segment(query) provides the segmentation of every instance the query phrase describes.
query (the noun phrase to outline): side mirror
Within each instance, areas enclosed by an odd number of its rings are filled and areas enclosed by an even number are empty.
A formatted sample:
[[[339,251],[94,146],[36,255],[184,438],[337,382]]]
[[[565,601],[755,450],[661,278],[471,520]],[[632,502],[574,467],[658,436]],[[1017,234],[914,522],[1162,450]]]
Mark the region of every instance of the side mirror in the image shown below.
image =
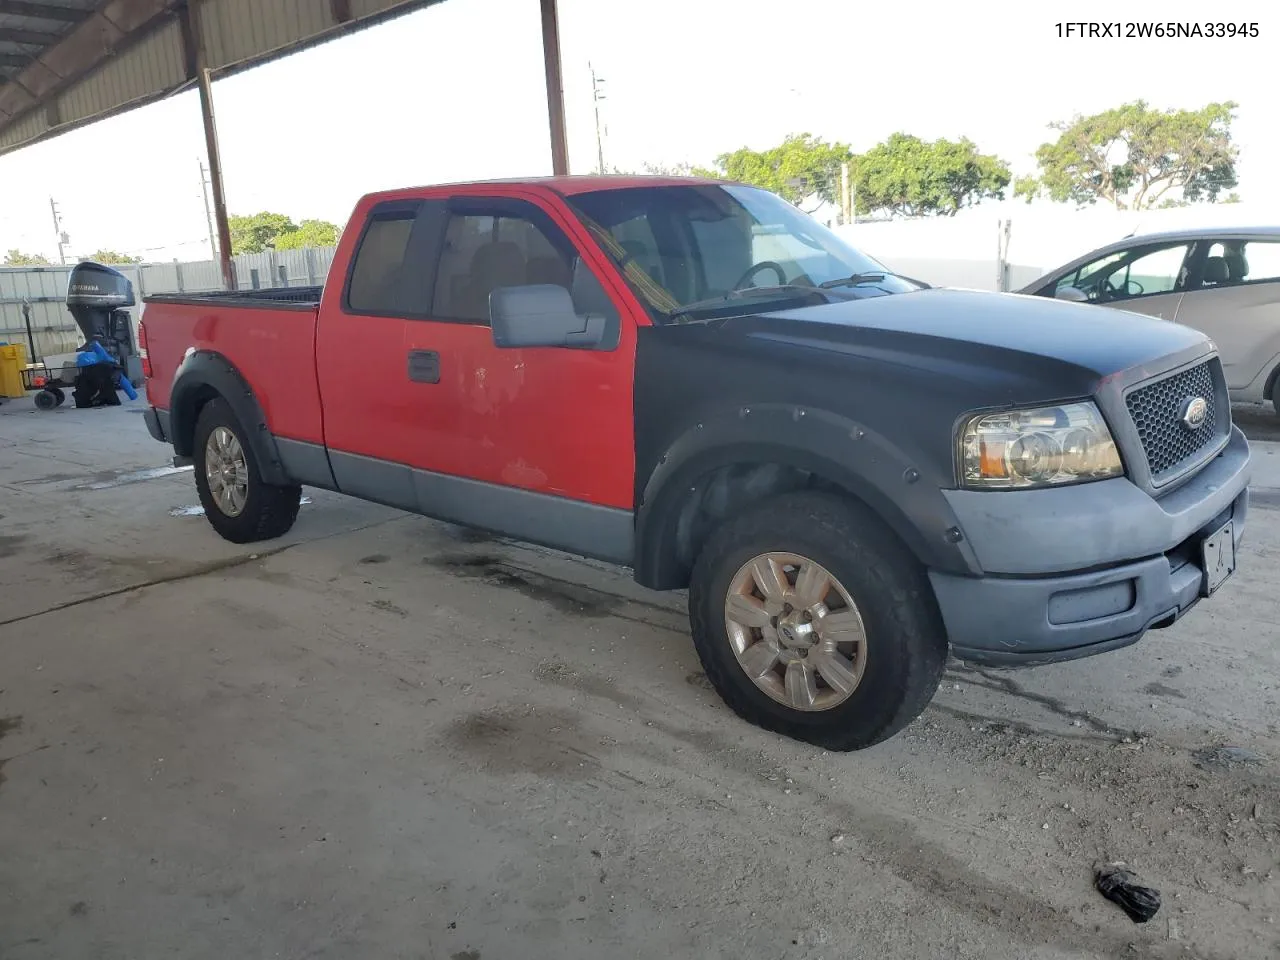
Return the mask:
[[[1055,293],[1055,299],[1073,302],[1089,302],[1088,294],[1076,287],[1065,287],[1057,289]]]
[[[497,288],[490,293],[490,319],[492,336],[496,346],[502,348],[549,347],[590,348],[602,344],[606,331],[605,316],[594,314],[580,315],[576,313],[571,293],[563,286],[546,284]]]

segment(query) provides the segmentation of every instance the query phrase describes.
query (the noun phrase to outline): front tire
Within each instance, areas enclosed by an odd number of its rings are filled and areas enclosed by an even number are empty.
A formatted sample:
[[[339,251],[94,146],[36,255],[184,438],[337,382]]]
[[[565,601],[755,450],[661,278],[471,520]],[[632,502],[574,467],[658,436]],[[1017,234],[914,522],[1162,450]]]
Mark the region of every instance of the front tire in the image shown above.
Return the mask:
[[[923,568],[879,518],[861,504],[826,493],[802,492],[758,504],[714,530],[696,560],[690,590],[690,620],[696,648],[710,683],[737,715],[758,726],[832,750],[855,751],[887,740],[920,715],[938,688],[948,652],[946,633]]]
[[[203,406],[197,421],[194,438],[194,471],[198,493],[207,518],[219,535],[231,542],[241,544],[277,538],[288,532],[295,522],[301,502],[301,486],[271,486],[262,479],[257,457],[230,405],[220,397]]]

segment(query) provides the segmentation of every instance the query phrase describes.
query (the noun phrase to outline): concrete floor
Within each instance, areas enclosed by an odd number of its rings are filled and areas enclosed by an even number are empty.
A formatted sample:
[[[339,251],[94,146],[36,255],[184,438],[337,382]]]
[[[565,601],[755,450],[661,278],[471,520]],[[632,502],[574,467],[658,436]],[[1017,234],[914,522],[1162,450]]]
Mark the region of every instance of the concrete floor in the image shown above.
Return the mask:
[[[476,536],[394,511],[314,491],[287,539],[245,549],[220,541],[198,514],[190,472],[165,470],[166,450],[147,437],[137,408],[37,413],[21,402],[0,406],[0,958],[544,958],[877,958],[1275,957],[1280,948],[1280,647],[1279,643],[1280,444],[1259,443],[1255,511],[1234,581],[1182,622],[1112,656],[1014,673],[952,668],[932,708],[901,736],[862,754],[828,754],[744,725],[710,692],[691,647],[681,597],[640,591],[621,570]],[[1092,868],[1100,860],[1124,860],[1164,896],[1157,918],[1139,927],[1091,888]]]

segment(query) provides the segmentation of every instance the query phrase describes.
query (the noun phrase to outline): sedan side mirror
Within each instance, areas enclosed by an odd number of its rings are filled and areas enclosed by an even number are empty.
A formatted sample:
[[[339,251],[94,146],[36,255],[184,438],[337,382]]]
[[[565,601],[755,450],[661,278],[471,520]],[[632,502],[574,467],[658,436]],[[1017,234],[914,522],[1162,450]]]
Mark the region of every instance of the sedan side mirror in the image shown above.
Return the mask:
[[[601,345],[606,331],[606,318],[602,315],[592,314],[578,315],[571,294],[564,286],[539,284],[497,288],[490,293],[490,320],[493,339],[496,346],[502,348],[550,347],[591,348]]]
[[[1089,302],[1088,294],[1076,287],[1070,286],[1057,289],[1055,293],[1055,299],[1073,302]]]

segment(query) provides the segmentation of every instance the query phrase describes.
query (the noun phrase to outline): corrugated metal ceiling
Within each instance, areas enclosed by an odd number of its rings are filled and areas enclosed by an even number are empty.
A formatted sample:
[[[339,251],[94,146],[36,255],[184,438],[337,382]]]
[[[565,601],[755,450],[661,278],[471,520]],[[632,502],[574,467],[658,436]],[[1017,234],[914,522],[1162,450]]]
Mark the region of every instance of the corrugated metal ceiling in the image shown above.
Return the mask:
[[[184,0],[0,0],[0,155],[178,92],[194,81],[178,21]],[[196,34],[205,54],[204,63],[217,78],[443,0],[189,0]]]

